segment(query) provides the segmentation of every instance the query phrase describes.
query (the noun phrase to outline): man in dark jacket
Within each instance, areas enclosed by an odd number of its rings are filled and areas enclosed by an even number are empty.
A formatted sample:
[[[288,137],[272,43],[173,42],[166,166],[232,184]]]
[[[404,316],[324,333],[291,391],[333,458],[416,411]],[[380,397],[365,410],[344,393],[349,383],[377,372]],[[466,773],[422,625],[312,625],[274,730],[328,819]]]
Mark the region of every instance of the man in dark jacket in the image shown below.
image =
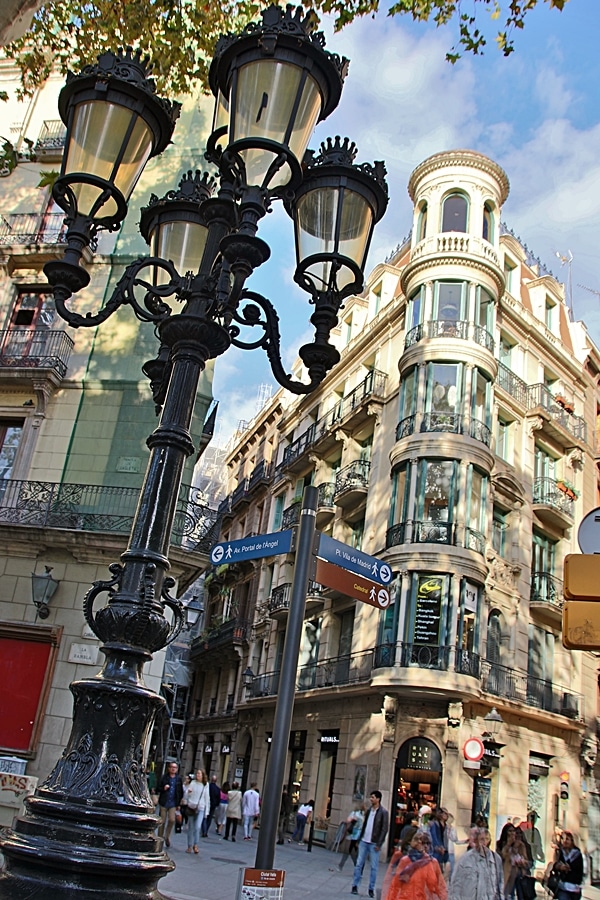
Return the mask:
[[[370,808],[365,817],[360,836],[357,861],[355,867],[351,894],[358,894],[358,886],[361,880],[365,864],[368,856],[370,864],[369,897],[373,898],[378,869],[380,851],[388,832],[389,820],[388,812],[381,804],[382,793],[378,790],[374,790],[370,795]]]
[[[210,780],[209,787],[210,808],[206,813],[202,825],[202,837],[206,838],[208,835],[208,831],[214,814],[220,802],[220,796],[221,790],[217,783],[217,776],[213,775]]]
[[[179,809],[183,795],[183,785],[182,780],[178,773],[178,764],[174,762],[167,763],[167,769],[160,782],[159,791],[160,825],[158,829],[158,836],[164,837],[166,846],[170,848],[170,836],[176,820],[176,814]]]

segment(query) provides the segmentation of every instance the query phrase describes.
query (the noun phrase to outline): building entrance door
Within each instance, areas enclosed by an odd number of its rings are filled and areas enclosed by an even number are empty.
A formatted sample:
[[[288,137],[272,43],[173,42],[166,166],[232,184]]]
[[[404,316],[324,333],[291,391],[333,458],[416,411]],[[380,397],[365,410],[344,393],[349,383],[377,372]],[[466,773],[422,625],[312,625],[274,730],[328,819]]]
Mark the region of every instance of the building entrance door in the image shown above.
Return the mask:
[[[441,793],[442,771],[441,752],[431,740],[421,737],[414,737],[406,741],[401,747],[396,761],[390,818],[389,850],[390,855],[398,845],[401,831],[405,824],[410,824],[412,815],[418,815],[419,809],[423,806],[433,807],[439,804]]]

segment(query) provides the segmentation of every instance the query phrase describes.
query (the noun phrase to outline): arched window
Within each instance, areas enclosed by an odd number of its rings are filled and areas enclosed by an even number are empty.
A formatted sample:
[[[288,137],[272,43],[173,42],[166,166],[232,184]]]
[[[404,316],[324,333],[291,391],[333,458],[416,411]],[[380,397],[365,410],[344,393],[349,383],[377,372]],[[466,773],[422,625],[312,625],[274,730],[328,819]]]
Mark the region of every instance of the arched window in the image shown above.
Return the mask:
[[[489,615],[487,633],[487,650],[486,655],[489,662],[497,664],[501,662],[502,627],[501,622],[501,613],[497,610],[492,610]]]
[[[494,238],[493,227],[493,217],[491,205],[487,201],[484,205],[482,238],[492,243]]]
[[[424,240],[426,236],[427,224],[427,214],[428,210],[427,206],[427,202],[424,201],[420,206],[417,227],[417,242]]]
[[[466,197],[464,195],[456,193],[446,197],[443,204],[442,225],[442,232],[467,232],[467,223],[468,205]]]

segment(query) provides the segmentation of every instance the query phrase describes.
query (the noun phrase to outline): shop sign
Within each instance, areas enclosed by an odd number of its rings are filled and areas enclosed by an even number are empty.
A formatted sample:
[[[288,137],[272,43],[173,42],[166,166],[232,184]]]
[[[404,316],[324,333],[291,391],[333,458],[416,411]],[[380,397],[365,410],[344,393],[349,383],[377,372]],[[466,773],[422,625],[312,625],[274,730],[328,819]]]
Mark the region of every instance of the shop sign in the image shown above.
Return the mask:
[[[407,768],[430,770],[432,769],[431,748],[429,744],[419,740],[415,740],[410,743],[408,750],[408,761]]]
[[[445,576],[424,575],[419,577],[417,591],[413,643],[420,645],[438,645],[440,624],[442,596],[445,584]]]
[[[229,744],[223,744],[221,748],[221,754],[227,755],[231,752]]]
[[[290,735],[289,748],[291,750],[304,750],[306,747],[306,742],[307,734],[306,730],[299,730],[295,731],[292,731]]]
[[[204,753],[207,754],[212,754],[213,750],[212,744],[208,743],[204,745]]]
[[[339,730],[331,730],[329,731],[322,731],[320,738],[320,744],[339,744]]]

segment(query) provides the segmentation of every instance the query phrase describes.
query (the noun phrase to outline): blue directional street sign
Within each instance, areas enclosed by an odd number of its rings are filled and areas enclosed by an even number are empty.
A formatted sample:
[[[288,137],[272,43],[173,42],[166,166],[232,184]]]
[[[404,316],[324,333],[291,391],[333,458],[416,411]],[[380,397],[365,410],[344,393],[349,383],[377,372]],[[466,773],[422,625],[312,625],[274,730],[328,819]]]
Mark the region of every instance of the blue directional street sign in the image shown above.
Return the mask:
[[[383,585],[389,585],[393,576],[391,568],[386,562],[353,548],[349,545],[336,540],[325,534],[320,534],[317,556],[336,565]]]
[[[218,543],[213,546],[210,553],[210,558],[213,565],[229,564],[244,560],[255,559],[280,554],[290,553],[292,545],[293,528],[279,532],[257,535],[238,540]]]

